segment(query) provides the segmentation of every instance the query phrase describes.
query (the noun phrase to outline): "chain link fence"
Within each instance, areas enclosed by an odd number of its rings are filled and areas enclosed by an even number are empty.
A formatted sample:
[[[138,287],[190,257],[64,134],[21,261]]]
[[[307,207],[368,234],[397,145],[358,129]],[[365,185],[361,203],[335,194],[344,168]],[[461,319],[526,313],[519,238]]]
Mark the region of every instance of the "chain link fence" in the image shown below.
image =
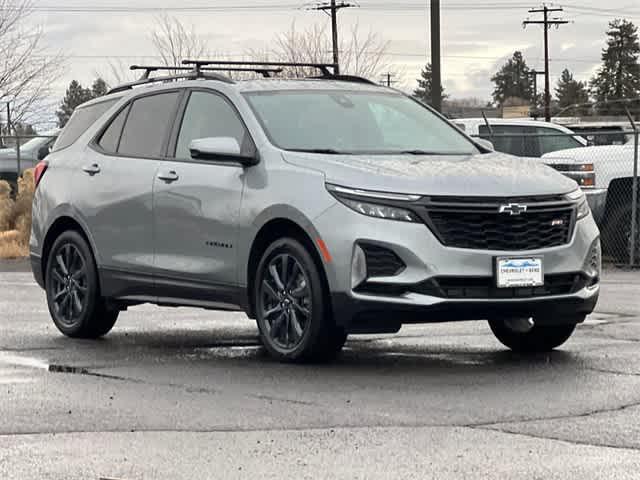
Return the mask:
[[[607,131],[602,129],[581,131],[579,135],[532,126],[494,125],[488,124],[476,137],[490,141],[496,150],[522,157],[535,157],[577,182],[585,192],[594,217],[600,228],[603,248],[603,260],[609,264],[636,267],[640,266],[640,199],[638,175],[639,139],[635,124]]]
[[[31,135],[27,136],[0,136],[0,144],[4,148],[0,148],[0,179],[8,182],[11,186],[13,196],[17,191],[17,187],[18,179],[26,170],[34,168],[40,160],[46,158],[57,138],[55,135]]]

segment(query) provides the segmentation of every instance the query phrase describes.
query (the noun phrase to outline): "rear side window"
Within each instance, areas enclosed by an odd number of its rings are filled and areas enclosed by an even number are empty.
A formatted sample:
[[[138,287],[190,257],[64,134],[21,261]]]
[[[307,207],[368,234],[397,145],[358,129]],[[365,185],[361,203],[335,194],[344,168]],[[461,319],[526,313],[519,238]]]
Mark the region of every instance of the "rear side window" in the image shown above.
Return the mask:
[[[120,99],[115,98],[84,107],[80,107],[76,109],[69,121],[61,133],[54,147],[54,150],[60,150],[70,146],[81,136],[108,110]]]
[[[163,152],[163,146],[174,117],[176,104],[179,97],[179,92],[170,92],[139,98],[133,102],[121,137],[118,153],[123,155],[152,158],[159,158]]]
[[[104,151],[111,153],[116,153],[117,151],[123,127],[129,111],[129,105],[119,113],[104,132],[98,144]]]

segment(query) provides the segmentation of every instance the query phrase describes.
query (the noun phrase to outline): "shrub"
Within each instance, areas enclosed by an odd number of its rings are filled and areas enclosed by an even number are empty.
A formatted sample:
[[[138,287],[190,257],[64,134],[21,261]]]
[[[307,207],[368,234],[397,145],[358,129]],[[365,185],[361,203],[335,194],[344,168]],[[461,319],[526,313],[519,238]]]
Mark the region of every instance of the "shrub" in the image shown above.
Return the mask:
[[[33,170],[27,170],[18,181],[18,193],[14,201],[10,196],[11,188],[7,182],[0,181],[0,258],[13,258],[27,256],[31,225],[32,203],[35,189],[34,184]]]

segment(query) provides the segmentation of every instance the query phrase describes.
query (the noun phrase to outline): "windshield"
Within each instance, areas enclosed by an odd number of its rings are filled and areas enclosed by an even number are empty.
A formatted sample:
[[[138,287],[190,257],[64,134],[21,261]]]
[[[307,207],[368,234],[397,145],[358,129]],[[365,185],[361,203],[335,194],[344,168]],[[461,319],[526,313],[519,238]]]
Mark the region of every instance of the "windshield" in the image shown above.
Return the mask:
[[[385,92],[334,91],[278,91],[249,93],[245,95],[273,144],[285,150],[354,154],[469,154],[480,153],[476,146],[457,129],[417,102],[401,94]]]

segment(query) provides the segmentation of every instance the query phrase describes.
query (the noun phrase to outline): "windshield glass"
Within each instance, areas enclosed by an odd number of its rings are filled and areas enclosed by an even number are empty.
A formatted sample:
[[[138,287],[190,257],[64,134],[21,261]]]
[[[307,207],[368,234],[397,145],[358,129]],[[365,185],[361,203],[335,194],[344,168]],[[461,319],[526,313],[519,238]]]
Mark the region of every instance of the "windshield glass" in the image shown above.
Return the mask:
[[[426,154],[466,154],[479,153],[478,148],[457,129],[415,101],[401,94],[385,92],[330,91],[278,91],[249,93],[245,95],[273,144],[285,150],[304,151],[315,151],[323,153],[370,154],[397,154],[401,153]]]

